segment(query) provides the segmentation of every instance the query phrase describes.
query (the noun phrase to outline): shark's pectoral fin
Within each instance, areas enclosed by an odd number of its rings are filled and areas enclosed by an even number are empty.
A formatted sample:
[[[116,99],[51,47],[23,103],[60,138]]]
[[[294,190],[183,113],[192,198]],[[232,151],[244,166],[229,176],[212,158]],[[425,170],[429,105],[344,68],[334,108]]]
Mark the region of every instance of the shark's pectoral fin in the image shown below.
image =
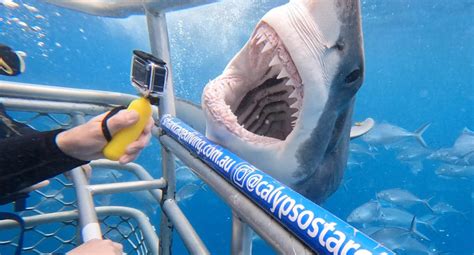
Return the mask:
[[[371,118],[367,118],[367,119],[361,122],[357,122],[354,126],[351,127],[350,136],[351,139],[354,139],[363,135],[370,131],[373,127],[375,123],[375,121]]]
[[[206,128],[206,124],[204,114],[202,110],[201,106],[186,100],[182,99],[176,99],[175,106],[176,104],[176,114],[178,118],[182,120],[196,130],[202,134],[205,134]]]

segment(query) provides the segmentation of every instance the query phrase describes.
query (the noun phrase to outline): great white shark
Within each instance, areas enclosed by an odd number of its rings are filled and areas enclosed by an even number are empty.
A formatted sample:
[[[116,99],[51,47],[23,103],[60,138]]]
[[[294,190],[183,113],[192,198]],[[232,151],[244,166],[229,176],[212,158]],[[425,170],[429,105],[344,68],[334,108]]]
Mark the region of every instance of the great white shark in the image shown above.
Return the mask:
[[[373,127],[374,121],[370,118],[351,127],[355,96],[362,84],[364,76],[364,53],[359,0],[292,0],[286,4],[272,9],[260,20],[249,40],[230,62],[221,75],[207,84],[202,95],[202,107],[179,99],[176,102],[176,115],[199,131],[204,132],[208,138],[224,146],[301,194],[318,203],[322,202],[337,189],[342,179],[347,160],[350,139],[363,135]],[[114,17],[124,17],[143,12],[144,8],[173,9],[173,1],[107,1],[103,0],[85,1],[44,0],[50,3],[90,14]],[[183,8],[200,2],[207,3],[214,0],[182,1]]]
[[[202,106],[206,122],[206,137],[224,146],[301,194],[317,203],[321,203],[337,189],[342,179],[348,156],[351,126],[351,121],[356,93],[362,85],[364,76],[364,53],[359,0],[291,0],[289,3],[271,10],[260,20],[250,38],[241,50],[234,56],[221,75],[207,84],[202,95]]]

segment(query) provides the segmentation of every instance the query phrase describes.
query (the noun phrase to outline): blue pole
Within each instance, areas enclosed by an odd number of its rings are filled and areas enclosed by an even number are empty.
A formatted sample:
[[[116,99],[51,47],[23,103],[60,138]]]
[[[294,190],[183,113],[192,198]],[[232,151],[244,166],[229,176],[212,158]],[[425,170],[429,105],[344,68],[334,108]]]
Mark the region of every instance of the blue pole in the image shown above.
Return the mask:
[[[210,141],[205,137],[180,120],[167,114],[161,118],[161,127],[168,135],[177,141],[199,158],[262,208],[316,252],[322,254],[345,255],[389,255],[396,254],[391,251],[329,212],[245,161],[226,149]]]

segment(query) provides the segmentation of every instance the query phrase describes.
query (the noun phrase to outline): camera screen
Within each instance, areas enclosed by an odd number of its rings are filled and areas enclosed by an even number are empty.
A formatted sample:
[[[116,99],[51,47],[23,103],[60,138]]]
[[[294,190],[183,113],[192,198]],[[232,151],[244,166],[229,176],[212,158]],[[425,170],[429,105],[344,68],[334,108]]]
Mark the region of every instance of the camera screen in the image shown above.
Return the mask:
[[[166,69],[163,67],[156,66],[155,69],[153,85],[154,86],[153,91],[160,93],[161,93],[164,91],[164,87],[166,82]]]
[[[146,88],[148,87],[149,79],[149,74],[147,74],[147,69],[146,64],[139,59],[138,58],[134,58],[133,62],[132,71],[132,81],[136,83],[139,87]]]

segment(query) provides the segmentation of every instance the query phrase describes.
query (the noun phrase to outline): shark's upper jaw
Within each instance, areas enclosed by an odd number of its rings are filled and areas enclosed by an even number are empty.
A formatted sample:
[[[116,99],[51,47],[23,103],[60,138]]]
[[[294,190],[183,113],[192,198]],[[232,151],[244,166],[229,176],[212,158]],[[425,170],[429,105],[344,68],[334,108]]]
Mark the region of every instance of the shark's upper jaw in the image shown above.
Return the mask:
[[[298,71],[285,46],[271,26],[264,22],[260,22],[251,38],[242,50],[229,64],[223,74],[212,82],[211,86],[207,86],[203,98],[203,102],[212,118],[222,123],[227,130],[244,140],[250,142],[268,144],[285,140],[295,127],[303,102],[303,85]]]

